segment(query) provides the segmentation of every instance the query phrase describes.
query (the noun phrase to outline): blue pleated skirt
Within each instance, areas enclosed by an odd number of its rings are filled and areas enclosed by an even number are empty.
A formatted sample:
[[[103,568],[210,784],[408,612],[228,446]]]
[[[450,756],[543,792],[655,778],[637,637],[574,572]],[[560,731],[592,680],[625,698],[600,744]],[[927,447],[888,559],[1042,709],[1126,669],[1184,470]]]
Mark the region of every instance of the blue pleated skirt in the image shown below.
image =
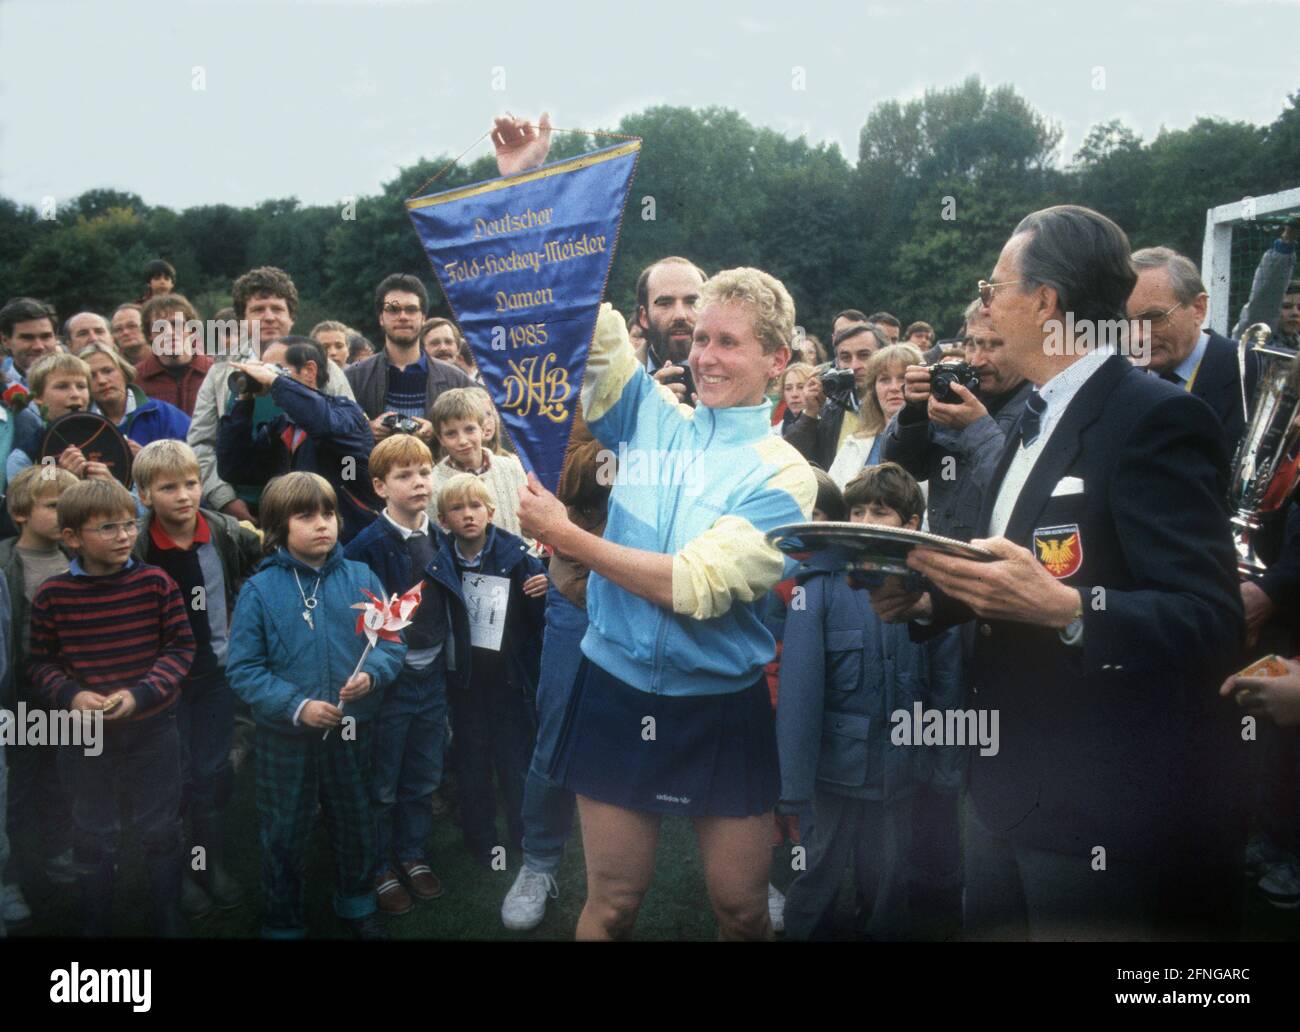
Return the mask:
[[[689,697],[652,694],[635,689],[584,658],[577,675],[549,773],[553,780],[579,795],[632,810],[689,816],[746,817],[771,812],[779,796],[780,784],[774,718],[765,681],[760,673],[752,686],[738,693]]]

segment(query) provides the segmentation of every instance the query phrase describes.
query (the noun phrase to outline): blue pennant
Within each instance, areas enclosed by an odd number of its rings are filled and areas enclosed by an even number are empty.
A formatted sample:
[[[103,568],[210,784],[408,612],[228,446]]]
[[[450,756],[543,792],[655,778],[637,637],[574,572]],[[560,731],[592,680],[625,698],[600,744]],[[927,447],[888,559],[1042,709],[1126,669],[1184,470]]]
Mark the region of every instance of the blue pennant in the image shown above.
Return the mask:
[[[518,174],[406,201],[409,215],[490,394],[524,464],[551,491],[558,486],[589,349],[616,246],[625,201],[634,174],[640,143],[639,139]]]

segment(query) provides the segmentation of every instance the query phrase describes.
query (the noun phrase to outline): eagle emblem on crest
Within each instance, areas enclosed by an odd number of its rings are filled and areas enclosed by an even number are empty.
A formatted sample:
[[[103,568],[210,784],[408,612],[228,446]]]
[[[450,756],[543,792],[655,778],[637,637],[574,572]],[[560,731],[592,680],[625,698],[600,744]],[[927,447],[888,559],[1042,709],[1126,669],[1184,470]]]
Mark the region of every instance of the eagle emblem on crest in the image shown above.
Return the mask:
[[[1033,534],[1033,544],[1037,558],[1052,576],[1062,579],[1070,576],[1079,570],[1083,555],[1082,541],[1077,523],[1036,529]]]

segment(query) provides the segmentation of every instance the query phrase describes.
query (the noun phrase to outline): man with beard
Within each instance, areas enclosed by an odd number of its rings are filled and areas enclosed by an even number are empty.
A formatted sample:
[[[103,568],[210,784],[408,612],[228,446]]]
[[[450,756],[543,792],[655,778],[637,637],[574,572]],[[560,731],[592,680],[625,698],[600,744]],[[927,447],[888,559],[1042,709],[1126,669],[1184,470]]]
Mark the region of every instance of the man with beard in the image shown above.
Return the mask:
[[[448,318],[436,317],[427,320],[421,327],[421,343],[426,355],[430,358],[438,359],[456,365],[460,350],[461,339],[455,324]]]
[[[642,329],[646,342],[646,366],[656,380],[669,386],[681,401],[694,405],[693,390],[686,361],[691,349],[696,306],[700,288],[707,277],[695,264],[682,257],[668,256],[650,265],[641,272],[637,282],[637,323]]]
[[[395,273],[384,278],[375,291],[375,305],[379,324],[385,336],[384,346],[376,355],[348,367],[345,373],[358,403],[368,416],[376,442],[395,432],[388,423],[394,416],[405,416],[416,420],[419,425],[417,436],[428,445],[434,441],[434,428],[427,417],[436,398],[447,389],[473,386],[473,381],[451,363],[428,357],[420,345],[420,332],[428,306],[428,294],[422,282],[414,275]]]

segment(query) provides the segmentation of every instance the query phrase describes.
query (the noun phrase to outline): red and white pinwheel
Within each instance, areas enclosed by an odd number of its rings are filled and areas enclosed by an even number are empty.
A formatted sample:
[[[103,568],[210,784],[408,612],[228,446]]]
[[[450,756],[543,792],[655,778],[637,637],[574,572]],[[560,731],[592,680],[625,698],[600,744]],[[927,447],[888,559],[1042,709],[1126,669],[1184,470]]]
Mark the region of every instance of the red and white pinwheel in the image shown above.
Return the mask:
[[[371,601],[356,603],[351,608],[362,610],[357,619],[356,634],[364,633],[368,640],[365,648],[353,672],[353,678],[360,672],[367,657],[380,639],[392,642],[400,641],[400,631],[411,624],[411,617],[421,601],[422,582],[402,595],[395,595],[387,602],[364,589],[363,593]],[[328,728],[322,738],[329,738]],[[340,701],[339,710],[344,709],[344,703]]]
[[[370,601],[355,604],[351,607],[363,611],[357,618],[356,633],[365,633],[368,639],[367,652],[376,645],[379,639],[395,642],[401,640],[399,632],[411,624],[411,617],[421,601],[422,582],[401,596],[395,595],[387,602],[363,588],[363,592]]]

